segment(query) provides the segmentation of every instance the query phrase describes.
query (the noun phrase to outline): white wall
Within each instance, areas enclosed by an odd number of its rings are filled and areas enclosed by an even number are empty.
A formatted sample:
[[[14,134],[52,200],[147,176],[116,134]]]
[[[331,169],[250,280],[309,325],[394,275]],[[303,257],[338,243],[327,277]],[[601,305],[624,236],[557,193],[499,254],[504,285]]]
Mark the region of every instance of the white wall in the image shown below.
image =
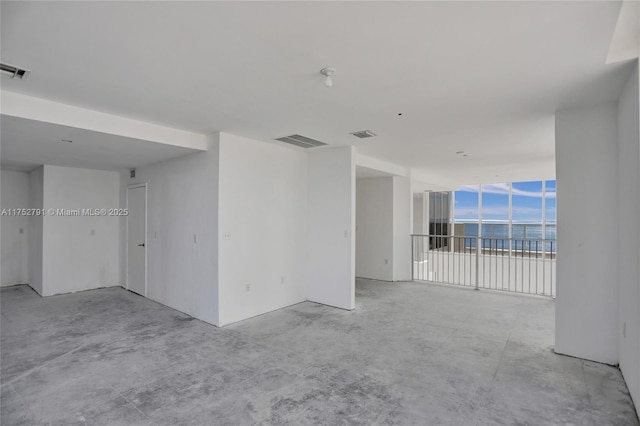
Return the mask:
[[[396,281],[407,280],[411,279],[411,221],[412,197],[409,178],[396,176],[357,179],[356,189],[356,276],[387,281]]]
[[[314,151],[309,153],[308,198],[309,259],[307,300],[346,309],[354,309],[355,302],[355,166],[352,146]]]
[[[618,211],[617,180],[618,153],[617,148],[617,104],[607,104],[602,106],[561,111],[556,114],[556,176],[558,193],[557,212],[558,230],[556,324],[555,352],[612,364],[618,363],[618,297],[617,284],[618,276],[617,259],[619,252],[616,236]]]
[[[43,227],[44,222],[42,215],[31,215],[28,220],[28,255],[29,263],[28,282],[31,287],[42,296],[43,294],[43,240],[44,242]],[[29,208],[42,210],[44,206],[44,167],[42,166],[29,172]]]
[[[393,177],[362,178],[356,180],[356,276],[358,277],[389,281],[393,281],[393,241],[394,237],[393,218]]]
[[[1,276],[0,285],[5,286],[19,284],[24,284],[28,282],[28,216],[24,215],[2,216],[0,220],[1,249],[0,266]],[[29,175],[24,172],[1,170],[0,210],[28,208],[29,204]]]
[[[429,213],[430,209],[429,200],[429,192],[422,192],[417,194],[413,193],[413,213],[412,218],[413,226],[412,233],[425,235],[429,234]]]
[[[217,135],[209,137],[207,151],[178,158],[137,169],[135,179],[129,179],[129,170],[121,174],[120,202],[123,208],[126,204],[126,187],[131,184],[147,182],[147,297],[212,324],[218,325],[218,177],[219,148]],[[126,286],[126,219],[122,219],[120,224],[121,282]]]
[[[219,281],[220,325],[224,325],[307,300],[306,289],[308,251],[307,228],[307,152],[222,133],[220,139],[219,212]]]
[[[424,210],[423,201],[423,197],[422,193],[420,194],[414,194],[413,199],[413,219],[412,234],[423,234],[423,225],[424,221],[423,218]]]
[[[44,216],[43,235],[43,262],[42,266],[43,280],[43,295],[59,294],[103,287],[119,285],[119,249],[118,244],[119,216],[97,215],[64,216],[57,214]],[[44,209],[107,209],[117,209],[119,205],[119,172],[63,167],[44,165]]]
[[[409,179],[404,177],[394,176],[393,178],[393,276],[392,281],[402,281],[411,279],[411,239],[410,235],[411,231],[411,209],[412,193]]]
[[[618,103],[618,192],[619,196],[618,207],[618,229],[619,307],[619,320],[618,329],[620,366],[631,394],[636,404],[640,404],[640,184],[640,167],[639,80],[637,64],[624,88]]]

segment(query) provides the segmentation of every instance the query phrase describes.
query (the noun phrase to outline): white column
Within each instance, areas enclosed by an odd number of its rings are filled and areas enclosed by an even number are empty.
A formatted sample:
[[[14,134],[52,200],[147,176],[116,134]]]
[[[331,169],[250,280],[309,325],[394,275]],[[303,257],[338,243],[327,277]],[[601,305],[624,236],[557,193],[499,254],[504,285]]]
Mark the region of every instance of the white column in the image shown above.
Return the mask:
[[[412,197],[409,178],[393,176],[393,197],[392,201],[393,209],[393,281],[405,281],[411,279],[411,246],[410,233],[411,225],[410,221],[411,201]]]
[[[618,273],[618,247],[615,236],[617,225],[618,206],[617,191],[617,169],[618,165],[616,103],[594,107],[566,110],[556,113],[556,174],[557,186],[563,195],[557,206],[558,237],[557,266],[556,333],[555,351],[559,353],[611,364],[618,363],[618,340],[617,335],[618,301],[617,289]],[[606,224],[614,239],[609,239],[602,235],[600,227]]]
[[[309,204],[308,209],[309,226],[308,230],[309,244],[309,271],[307,292],[308,300],[350,310],[355,308],[355,166],[352,146],[317,151],[309,153]]]

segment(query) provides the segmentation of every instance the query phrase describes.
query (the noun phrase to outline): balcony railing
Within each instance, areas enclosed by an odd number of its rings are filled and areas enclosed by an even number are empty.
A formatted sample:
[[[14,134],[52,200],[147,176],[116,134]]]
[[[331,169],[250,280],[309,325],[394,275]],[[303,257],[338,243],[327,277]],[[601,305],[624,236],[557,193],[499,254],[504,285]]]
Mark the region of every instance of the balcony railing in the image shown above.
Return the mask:
[[[555,297],[556,265],[557,244],[555,240],[538,239],[426,235],[412,235],[412,280],[438,282],[473,287],[479,289],[490,289]]]

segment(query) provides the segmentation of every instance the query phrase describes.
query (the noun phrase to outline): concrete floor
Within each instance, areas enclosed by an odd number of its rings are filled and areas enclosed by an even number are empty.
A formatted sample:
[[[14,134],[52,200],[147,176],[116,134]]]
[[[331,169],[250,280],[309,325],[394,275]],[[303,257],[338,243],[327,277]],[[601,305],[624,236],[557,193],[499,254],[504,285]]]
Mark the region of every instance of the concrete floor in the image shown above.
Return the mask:
[[[107,425],[190,424],[197,425],[364,424],[435,425],[638,425],[638,421],[626,387],[617,368],[553,354],[554,302],[550,300],[415,283],[385,283],[357,280],[357,311],[349,312],[312,303],[304,303],[219,329],[116,287],[42,299],[26,286],[1,289],[1,424],[14,425],[63,425],[84,424]]]

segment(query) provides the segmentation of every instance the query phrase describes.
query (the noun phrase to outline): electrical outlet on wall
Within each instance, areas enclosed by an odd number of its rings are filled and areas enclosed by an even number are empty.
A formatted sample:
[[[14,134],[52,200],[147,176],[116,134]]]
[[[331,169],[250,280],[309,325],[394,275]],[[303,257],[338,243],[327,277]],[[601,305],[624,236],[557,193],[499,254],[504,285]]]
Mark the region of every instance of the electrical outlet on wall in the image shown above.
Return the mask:
[[[246,292],[250,292],[251,288],[250,284],[246,284],[245,289]]]

